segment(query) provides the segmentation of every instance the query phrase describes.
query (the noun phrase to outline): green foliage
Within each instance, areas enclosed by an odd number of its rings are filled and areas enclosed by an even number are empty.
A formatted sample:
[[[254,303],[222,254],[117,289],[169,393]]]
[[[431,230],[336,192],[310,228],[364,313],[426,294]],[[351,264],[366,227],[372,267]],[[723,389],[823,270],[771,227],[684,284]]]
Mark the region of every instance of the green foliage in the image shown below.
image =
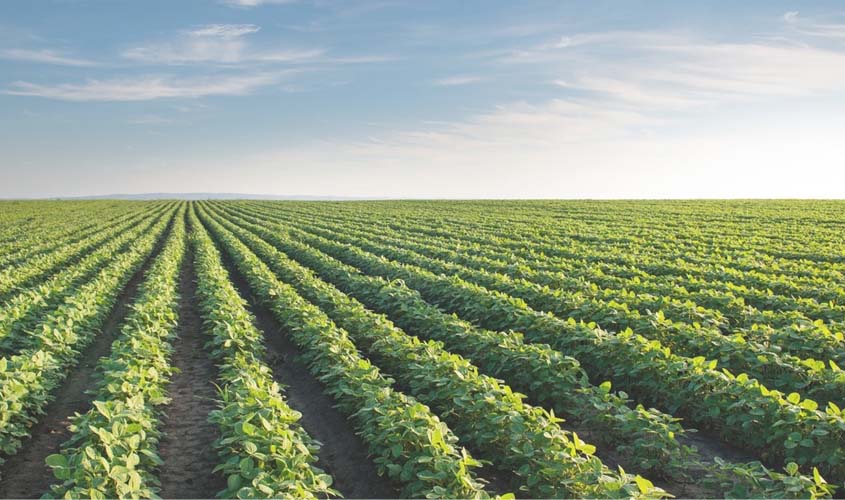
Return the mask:
[[[91,239],[91,243],[103,245],[83,257],[75,264],[52,276],[46,281],[15,296],[0,308],[0,353],[6,354],[17,352],[27,347],[33,339],[30,334],[40,323],[44,316],[57,307],[66,298],[74,293],[76,289],[107,266],[115,255],[125,252],[142,237],[145,232],[150,230],[158,220],[165,216],[166,206],[150,214],[138,214],[126,222],[101,232]]]
[[[161,461],[156,452],[159,438],[158,424],[162,406],[168,402],[166,387],[173,372],[168,360],[172,349],[169,342],[175,336],[178,305],[178,278],[185,251],[184,204],[175,217],[169,234],[161,252],[147,272],[131,311],[125,320],[118,339],[113,342],[110,355],[98,363],[98,389],[91,409],[86,413],[76,415],[70,428],[72,436],[63,446],[63,453],[49,456],[47,462],[60,482],[53,486],[49,494],[55,497],[86,498],[148,498],[156,495],[158,482],[155,472]]]
[[[160,220],[132,247],[131,251],[118,255],[110,265],[102,269],[93,279],[79,289],[44,319],[40,328],[34,332],[28,347],[16,355],[3,358],[4,370],[0,371],[0,450],[8,456],[17,451],[46,405],[53,398],[52,393],[60,385],[67,372],[77,361],[81,352],[96,336],[111,310],[120,292],[131,277],[142,265],[166,227],[171,216],[175,211],[175,206],[171,205],[168,216]]]
[[[393,480],[403,485],[403,497],[442,497],[473,498],[486,496],[481,484],[470,471],[481,464],[456,445],[457,438],[429,409],[412,398],[394,390],[390,380],[381,375],[377,367],[361,357],[345,331],[338,329],[320,310],[299,297],[293,289],[279,282],[265,265],[252,255],[232,255],[236,265],[247,279],[256,297],[267,305],[303,351],[312,371],[325,385],[329,393],[337,400],[339,409],[350,417],[363,441],[368,444],[370,453],[379,470]],[[207,236],[198,237],[211,254],[216,252]]]
[[[845,429],[841,412],[834,404],[823,411],[789,403],[780,392],[770,390],[744,375],[738,376],[715,370],[715,361],[677,356],[658,342],[627,332],[614,335],[573,320],[563,321],[551,315],[534,312],[524,301],[499,292],[493,292],[457,277],[438,276],[419,267],[375,256],[349,244],[340,244],[337,240],[353,242],[360,246],[370,245],[366,239],[346,237],[336,227],[332,232],[311,228],[305,232],[293,229],[301,223],[297,220],[275,228],[287,232],[298,239],[358,267],[367,273],[402,280],[420,292],[425,299],[481,325],[500,330],[514,329],[524,331],[526,340],[548,344],[577,358],[585,366],[592,379],[614,380],[614,385],[631,390],[640,401],[655,404],[671,412],[679,411],[692,420],[716,429],[733,442],[758,452],[767,460],[789,459],[803,465],[814,464],[834,478],[841,476],[843,468],[841,438],[829,440],[820,436],[841,435]],[[397,255],[390,247],[379,247],[379,251],[388,255]],[[239,206],[236,215],[249,218]],[[268,222],[263,216],[252,221]],[[800,436],[799,441],[792,441],[790,436]],[[791,446],[802,441],[808,446]],[[323,233],[333,240],[321,237]]]
[[[599,497],[636,496],[659,497],[664,494],[659,488],[639,488],[633,477],[608,470],[593,453],[595,448],[560,428],[555,414],[523,403],[521,396],[495,379],[479,374],[474,366],[460,356],[445,352],[438,343],[422,342],[394,327],[386,318],[370,313],[361,304],[316,278],[307,270],[274,251],[270,246],[254,238],[250,241],[260,249],[261,256],[279,277],[294,284],[301,294],[324,311],[349,333],[353,340],[376,362],[390,371],[402,385],[441,413],[460,436],[487,454],[496,465],[515,474],[519,488],[531,496],[544,497],[576,496]],[[251,251],[216,222],[202,218],[235,259],[257,259]]]
[[[220,437],[215,444],[223,462],[214,469],[227,476],[227,488],[217,493],[220,498],[313,498],[338,494],[331,488],[332,478],[315,466],[318,445],[298,424],[300,415],[286,404],[269,368],[261,362],[263,340],[222,266],[218,253],[191,213],[191,224],[194,228],[192,239],[198,282],[198,293],[205,326],[210,334],[209,347],[220,368],[220,407],[209,416],[220,427]]]
[[[378,470],[408,497],[488,497],[478,467],[497,468],[519,495],[538,497],[659,497],[667,494],[645,477],[669,481],[670,489],[690,482],[713,497],[824,498],[836,495],[845,477],[845,287],[841,203],[782,201],[647,202],[537,201],[294,203],[234,202],[4,202],[0,217],[0,462],[19,450],[65,378],[103,326],[119,294],[170,226],[170,235],[144,281],[109,355],[98,361],[93,405],[71,419],[72,438],[46,460],[58,481],[46,495],[80,498],[152,498],[158,496],[159,421],[168,404],[167,384],[174,371],[169,362],[177,318],[179,268],[194,265],[209,355],[219,367],[218,406],[208,417],[220,428],[218,472],[227,486],[217,495],[228,498],[323,498],[336,496],[331,476],[316,466],[320,445],[305,432],[265,362],[264,340],[221,262],[216,242],[304,355],[305,362],[359,434]],[[744,463],[716,459],[707,463],[687,439],[692,424],[760,460]],[[635,475],[606,467],[599,458],[606,452]],[[190,221],[193,262],[186,263],[185,220]]]

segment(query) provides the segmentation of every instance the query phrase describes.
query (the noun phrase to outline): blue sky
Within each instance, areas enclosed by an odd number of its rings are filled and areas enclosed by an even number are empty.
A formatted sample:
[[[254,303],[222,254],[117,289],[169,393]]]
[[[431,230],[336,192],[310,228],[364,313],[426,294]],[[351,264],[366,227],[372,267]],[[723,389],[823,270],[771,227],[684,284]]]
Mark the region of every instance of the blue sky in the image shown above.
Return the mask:
[[[842,198],[845,191],[845,5],[832,1],[647,1],[197,0],[161,1],[85,0],[5,0],[0,7],[0,198],[154,192],[215,192],[388,197],[561,197],[565,198],[804,197]]]

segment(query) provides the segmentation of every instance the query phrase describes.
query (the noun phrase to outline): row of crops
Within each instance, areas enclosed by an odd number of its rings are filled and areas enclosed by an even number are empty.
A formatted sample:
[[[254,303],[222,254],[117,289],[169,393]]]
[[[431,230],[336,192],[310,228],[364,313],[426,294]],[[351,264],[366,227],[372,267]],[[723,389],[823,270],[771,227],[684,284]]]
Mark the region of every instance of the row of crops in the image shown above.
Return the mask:
[[[845,490],[845,264],[842,204],[833,202],[180,202],[7,202],[0,224],[0,496],[133,498],[175,495],[166,480],[180,464],[161,443],[185,438],[169,430],[168,415],[194,396],[170,391],[187,328],[199,329],[204,345],[191,362],[213,365],[214,406],[205,417],[214,434],[179,449],[206,465],[202,474],[177,471],[198,496],[212,483],[219,498],[325,498],[356,494],[348,473],[371,467],[383,483],[376,492],[405,498],[501,498],[831,497]],[[68,412],[63,391],[75,391],[80,379],[84,410]],[[306,379],[319,387],[329,406],[302,396]],[[336,412],[349,427],[324,430],[319,417]],[[363,469],[349,444],[333,446],[345,431],[366,456]],[[64,421],[60,434],[43,440],[45,421]],[[105,353],[85,372],[92,348]],[[189,305],[201,319],[195,326],[184,316]]]

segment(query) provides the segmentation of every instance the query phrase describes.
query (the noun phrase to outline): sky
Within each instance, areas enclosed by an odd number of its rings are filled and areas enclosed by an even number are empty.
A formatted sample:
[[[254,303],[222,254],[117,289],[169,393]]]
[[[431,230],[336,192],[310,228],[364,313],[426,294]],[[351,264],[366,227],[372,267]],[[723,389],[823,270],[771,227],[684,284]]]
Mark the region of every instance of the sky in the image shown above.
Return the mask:
[[[0,197],[44,197],[156,192],[230,192],[260,194],[408,198],[844,198],[845,192],[845,6],[841,1],[722,1],[600,0],[538,1],[462,0],[3,0],[0,4]]]

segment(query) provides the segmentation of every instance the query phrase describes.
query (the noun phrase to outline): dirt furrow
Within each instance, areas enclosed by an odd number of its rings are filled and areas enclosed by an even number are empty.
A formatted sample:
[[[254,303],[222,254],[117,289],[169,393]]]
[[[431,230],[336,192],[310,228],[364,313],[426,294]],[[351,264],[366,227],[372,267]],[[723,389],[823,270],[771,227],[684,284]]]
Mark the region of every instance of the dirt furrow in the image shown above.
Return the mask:
[[[322,444],[318,456],[318,465],[334,478],[333,487],[342,493],[345,498],[398,498],[398,491],[387,479],[378,475],[376,468],[368,456],[366,447],[356,434],[349,421],[335,408],[333,399],[323,392],[323,385],[312,376],[306,364],[302,361],[299,349],[291,341],[278,324],[268,309],[256,303],[246,282],[224,255],[224,264],[241,296],[249,302],[249,308],[256,318],[256,326],[263,332],[268,352],[267,364],[271,366],[275,379],[284,386],[286,399],[291,407],[302,414],[301,425],[310,435]]]
[[[72,434],[68,428],[74,414],[88,411],[94,398],[93,390],[98,379],[96,368],[99,359],[109,354],[112,343],[119,334],[120,328],[147,270],[162,248],[169,228],[162,235],[142,266],[132,277],[119,296],[115,306],[106,321],[101,331],[84,351],[79,363],[72,369],[62,385],[55,391],[55,399],[47,405],[44,415],[31,431],[31,436],[17,453],[6,460],[0,472],[0,498],[39,498],[55,481],[52,471],[45,463],[46,456],[59,452],[61,446]]]
[[[216,425],[207,421],[209,413],[216,408],[216,390],[213,384],[217,380],[218,370],[203,347],[206,340],[197,304],[195,275],[192,256],[187,255],[180,277],[180,296],[178,338],[173,342],[174,352],[170,363],[180,370],[174,377],[169,387],[170,404],[166,407],[161,429],[164,433],[159,448],[159,453],[164,462],[159,473],[162,498],[212,498],[219,491],[225,488],[225,478],[212,472],[219,460],[212,443],[220,436]]]

